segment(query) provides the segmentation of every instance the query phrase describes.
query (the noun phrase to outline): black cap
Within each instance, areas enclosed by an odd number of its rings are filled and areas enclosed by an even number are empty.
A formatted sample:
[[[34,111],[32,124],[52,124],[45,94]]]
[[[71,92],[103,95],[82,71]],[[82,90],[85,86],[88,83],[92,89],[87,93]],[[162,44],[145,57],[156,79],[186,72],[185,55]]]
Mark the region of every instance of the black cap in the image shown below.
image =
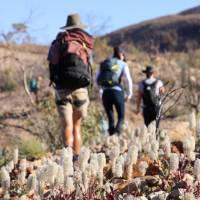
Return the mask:
[[[116,54],[123,53],[124,55],[125,51],[122,47],[118,46],[117,46],[115,47],[114,47],[113,51],[114,49],[114,54]]]
[[[149,74],[154,72],[154,68],[152,66],[148,65],[148,67],[147,65],[145,70],[142,70],[143,73]]]

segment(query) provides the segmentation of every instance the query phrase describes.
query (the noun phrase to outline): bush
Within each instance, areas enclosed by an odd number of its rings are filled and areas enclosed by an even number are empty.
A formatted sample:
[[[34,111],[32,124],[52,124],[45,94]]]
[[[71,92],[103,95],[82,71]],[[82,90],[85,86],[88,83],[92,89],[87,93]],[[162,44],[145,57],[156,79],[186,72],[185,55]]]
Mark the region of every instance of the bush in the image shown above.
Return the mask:
[[[56,107],[55,102],[53,97],[49,97],[40,101],[36,108],[35,112],[28,118],[26,126],[31,130],[32,134],[33,134],[39,138],[43,142],[48,146],[49,150],[53,150],[60,147],[62,142],[61,139],[61,128],[60,121]]]
[[[98,63],[108,57],[112,54],[112,47],[108,45],[108,43],[107,39],[98,38],[95,40],[94,55],[94,59],[96,63]]]
[[[2,74],[0,82],[0,91],[5,92],[14,91],[16,89],[17,83],[9,70],[5,70]]]
[[[34,138],[30,139],[32,140],[26,140],[22,141],[18,144],[19,148],[19,157],[22,158],[26,158],[28,160],[34,159],[38,159],[44,156],[45,152],[45,149],[43,144],[38,140]]]
[[[99,135],[100,131],[100,121],[102,117],[102,113],[98,106],[96,104],[92,103],[91,103],[88,110],[88,115],[86,119],[84,120],[81,128],[82,134],[82,138],[83,144],[87,144],[92,140],[93,140]]]

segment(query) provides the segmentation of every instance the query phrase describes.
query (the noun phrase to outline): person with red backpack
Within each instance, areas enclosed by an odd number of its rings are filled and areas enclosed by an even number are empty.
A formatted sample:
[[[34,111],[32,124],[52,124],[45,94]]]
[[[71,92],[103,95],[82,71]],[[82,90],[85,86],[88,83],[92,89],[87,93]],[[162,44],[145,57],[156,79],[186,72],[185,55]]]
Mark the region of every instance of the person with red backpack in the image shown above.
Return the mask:
[[[145,75],[146,73],[146,78],[139,83],[139,89],[137,101],[137,107],[136,111],[137,115],[140,111],[140,106],[142,101],[143,103],[143,116],[145,125],[147,126],[153,121],[157,119],[159,113],[160,103],[161,105],[160,97],[164,92],[165,91],[164,86],[162,81],[156,78],[156,72],[152,66],[146,66],[146,69],[142,71]]]
[[[74,158],[76,161],[80,152],[81,144],[81,122],[82,118],[86,117],[87,113],[87,109],[89,102],[88,92],[87,88],[91,83],[92,79],[91,72],[91,54],[93,49],[94,43],[94,38],[83,29],[87,27],[81,22],[79,14],[72,14],[68,15],[66,25],[60,28],[65,31],[58,33],[56,38],[52,43],[50,47],[48,56],[50,77],[50,85],[53,85],[55,87],[56,95],[56,103],[63,127],[63,133],[64,145],[65,147],[69,146],[73,147],[75,153]]]

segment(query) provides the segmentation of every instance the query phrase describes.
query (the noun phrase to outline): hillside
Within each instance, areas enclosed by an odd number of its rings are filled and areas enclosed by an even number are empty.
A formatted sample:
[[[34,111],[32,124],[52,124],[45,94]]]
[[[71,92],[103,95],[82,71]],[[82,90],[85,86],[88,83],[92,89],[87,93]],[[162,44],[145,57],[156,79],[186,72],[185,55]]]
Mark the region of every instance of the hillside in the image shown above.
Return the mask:
[[[187,10],[175,15],[166,16],[147,21],[137,24],[126,27],[110,33],[103,37],[108,38],[110,45],[117,45],[121,44],[126,45],[134,44],[137,48],[149,52],[168,52],[170,51],[175,52],[179,52],[188,51],[194,49],[198,49],[200,46],[200,39],[199,35],[200,29],[200,6]]]

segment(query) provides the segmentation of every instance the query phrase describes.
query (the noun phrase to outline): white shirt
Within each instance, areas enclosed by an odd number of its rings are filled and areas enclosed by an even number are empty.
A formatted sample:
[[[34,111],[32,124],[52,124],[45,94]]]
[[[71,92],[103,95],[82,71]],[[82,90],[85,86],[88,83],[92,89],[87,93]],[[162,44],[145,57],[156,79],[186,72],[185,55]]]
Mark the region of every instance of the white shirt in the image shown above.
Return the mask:
[[[156,95],[158,95],[159,97],[160,93],[159,95],[160,91],[160,88],[163,87],[164,84],[163,83],[161,80],[158,80],[153,77],[149,77],[151,78],[147,78],[145,81],[144,79],[145,83],[150,84],[151,84],[157,80],[155,91]],[[140,92],[142,93],[144,89],[143,80],[141,83],[140,81],[139,88]]]

